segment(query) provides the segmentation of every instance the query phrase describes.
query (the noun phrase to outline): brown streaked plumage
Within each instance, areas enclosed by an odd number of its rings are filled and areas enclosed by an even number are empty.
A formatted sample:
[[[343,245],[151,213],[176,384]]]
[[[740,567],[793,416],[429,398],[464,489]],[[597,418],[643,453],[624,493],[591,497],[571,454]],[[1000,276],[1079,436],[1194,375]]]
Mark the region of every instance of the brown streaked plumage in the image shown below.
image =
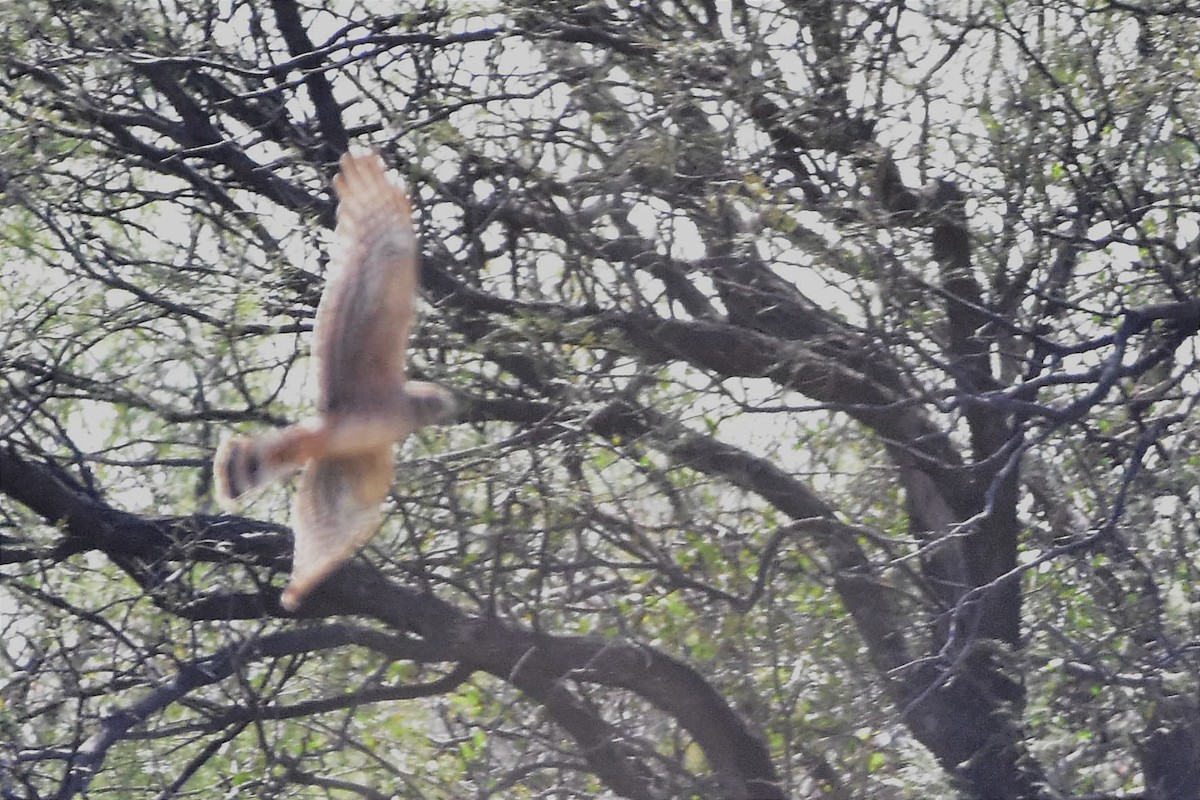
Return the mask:
[[[376,533],[381,519],[380,505],[391,487],[393,446],[418,428],[445,419],[454,408],[449,392],[432,384],[406,381],[407,341],[414,314],[417,279],[417,246],[407,194],[388,177],[380,156],[345,154],[333,185],[339,199],[334,264],[317,312],[313,347],[317,377],[317,420],[259,436],[226,440],[213,458],[217,499],[228,508],[271,481],[304,468],[292,515],[295,543],[292,575],[280,601],[286,608],[295,609],[303,597]]]

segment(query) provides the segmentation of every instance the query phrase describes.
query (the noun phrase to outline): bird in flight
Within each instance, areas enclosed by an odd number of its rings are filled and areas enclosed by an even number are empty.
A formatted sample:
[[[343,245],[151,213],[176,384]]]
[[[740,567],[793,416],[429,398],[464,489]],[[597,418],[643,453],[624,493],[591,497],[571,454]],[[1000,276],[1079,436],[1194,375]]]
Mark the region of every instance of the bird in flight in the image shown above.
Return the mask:
[[[303,468],[293,507],[294,553],[291,578],[280,599],[284,608],[294,611],[304,597],[376,533],[382,517],[381,506],[393,482],[393,447],[418,428],[446,420],[455,407],[450,393],[437,385],[406,380],[407,344],[414,315],[419,251],[406,192],[388,173],[379,154],[343,155],[333,186],[339,201],[332,270],[317,310],[313,349],[317,379],[317,418],[270,433],[226,440],[217,450],[213,467],[217,499],[225,508],[236,509],[253,491]]]

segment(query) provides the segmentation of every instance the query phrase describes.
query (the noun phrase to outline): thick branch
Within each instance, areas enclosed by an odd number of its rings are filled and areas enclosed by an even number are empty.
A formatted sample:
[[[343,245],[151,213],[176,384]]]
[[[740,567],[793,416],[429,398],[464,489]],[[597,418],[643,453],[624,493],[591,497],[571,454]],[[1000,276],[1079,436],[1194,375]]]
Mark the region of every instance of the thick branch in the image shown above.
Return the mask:
[[[396,657],[460,663],[501,677],[543,704],[548,714],[575,738],[586,761],[611,788],[629,797],[655,800],[663,796],[641,754],[622,742],[621,732],[561,683],[566,677],[633,691],[675,718],[698,742],[731,798],[782,797],[765,743],[753,735],[722,697],[690,667],[649,649],[620,644],[596,637],[556,637],[493,618],[474,618],[435,596],[388,581],[377,569],[353,562],[315,591],[302,613],[309,616],[360,613],[375,617],[398,630],[418,632],[420,640],[372,632],[340,633],[348,643],[361,644]],[[127,570],[148,581],[137,565],[161,561],[165,552],[176,558],[190,558],[192,553],[175,547],[183,520],[147,520],[113,509],[98,499],[83,495],[8,448],[0,449],[0,492],[22,502],[49,522],[62,524],[76,549],[103,549]],[[233,651],[190,667],[173,682],[112,719],[85,746],[60,797],[71,797],[83,789],[111,745],[125,736],[129,729],[197,687],[223,678],[235,670]],[[292,639],[270,637],[253,646],[254,652],[268,658]],[[585,668],[608,664],[609,652],[620,653],[622,667]],[[203,518],[197,518],[190,533],[201,536]],[[276,592],[269,602],[263,608],[279,612]],[[628,668],[637,659],[646,662],[640,672]],[[242,549],[258,550],[255,541]]]
[[[315,48],[302,22],[298,4],[293,0],[272,0],[271,4],[279,29],[298,68],[304,72],[304,82],[316,112],[322,142],[321,149],[325,164],[334,164],[340,156],[349,149],[349,138],[342,122],[340,108],[333,94],[332,86],[322,70],[322,57],[314,53]]]
[[[323,628],[289,631],[268,635],[250,642],[230,646],[209,657],[188,664],[172,679],[128,707],[105,717],[98,731],[87,739],[73,754],[65,780],[56,796],[60,800],[64,800],[86,792],[88,784],[100,769],[111,747],[127,737],[132,728],[145,722],[196,689],[225,680],[247,663],[261,659],[272,659],[309,652],[338,648],[357,643],[365,643],[363,633],[345,625],[331,625]],[[376,647],[394,658],[425,658],[427,649],[418,641],[391,636],[385,647],[380,647],[379,635],[371,633],[367,638],[375,640]]]

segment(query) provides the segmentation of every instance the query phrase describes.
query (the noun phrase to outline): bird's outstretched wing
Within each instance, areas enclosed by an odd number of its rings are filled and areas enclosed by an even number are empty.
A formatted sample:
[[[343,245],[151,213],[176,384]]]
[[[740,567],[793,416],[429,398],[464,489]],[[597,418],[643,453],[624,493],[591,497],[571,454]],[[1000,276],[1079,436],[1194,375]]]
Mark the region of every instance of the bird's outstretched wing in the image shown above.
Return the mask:
[[[381,504],[390,489],[392,474],[392,448],[390,444],[373,451],[354,456],[328,457],[313,461],[305,468],[294,502],[291,523],[295,538],[292,573],[280,600],[284,608],[295,609],[302,598],[376,534],[381,520]]]
[[[414,314],[417,279],[417,244],[407,195],[399,184],[390,179],[380,156],[373,154],[342,156],[340,173],[332,181],[339,200],[332,269],[317,311],[313,352],[317,362],[317,404],[320,414],[359,410],[373,411],[395,402],[396,393],[405,379],[408,337]]]

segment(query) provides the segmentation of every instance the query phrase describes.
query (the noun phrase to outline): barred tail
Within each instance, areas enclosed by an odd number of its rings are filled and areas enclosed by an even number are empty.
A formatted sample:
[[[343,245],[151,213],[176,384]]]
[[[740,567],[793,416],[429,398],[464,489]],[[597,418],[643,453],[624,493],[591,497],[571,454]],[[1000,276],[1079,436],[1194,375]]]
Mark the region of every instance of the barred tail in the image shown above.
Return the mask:
[[[252,437],[239,437],[225,440],[218,448],[213,460],[213,470],[216,500],[226,509],[232,511],[238,509],[249,496],[269,483],[287,476],[302,466],[308,455],[304,447],[307,431],[290,428],[283,431]]]

